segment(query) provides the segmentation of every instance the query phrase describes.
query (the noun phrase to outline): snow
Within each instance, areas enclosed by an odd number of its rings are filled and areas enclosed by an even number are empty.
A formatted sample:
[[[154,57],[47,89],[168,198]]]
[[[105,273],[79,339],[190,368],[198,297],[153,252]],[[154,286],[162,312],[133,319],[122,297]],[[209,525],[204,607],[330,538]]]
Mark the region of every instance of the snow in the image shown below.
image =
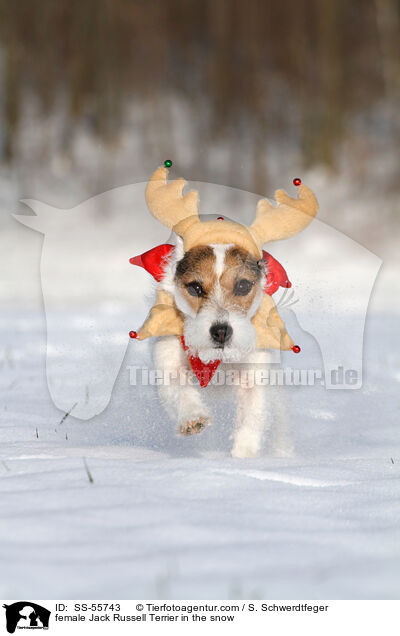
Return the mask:
[[[206,388],[217,414],[213,425],[195,438],[181,438],[159,404],[154,386],[129,386],[129,365],[151,366],[151,345],[128,341],[126,333],[140,325],[151,303],[151,289],[144,271],[121,270],[129,257],[168,240],[168,234],[145,210],[142,183],[135,200],[129,185],[81,205],[86,197],[121,183],[143,180],[154,167],[154,160],[126,135],[128,149],[111,159],[104,151],[80,149],[75,169],[55,165],[49,172],[29,154],[21,172],[1,167],[0,297],[2,304],[0,319],[0,594],[1,598],[184,599],[263,598],[275,599],[398,598],[400,562],[399,321],[399,263],[394,221],[398,208],[398,192],[386,190],[375,181],[377,164],[389,176],[396,166],[395,155],[372,153],[374,164],[360,186],[346,166],[335,177],[322,170],[303,171],[284,148],[279,160],[271,161],[271,186],[290,188],[290,175],[298,175],[317,192],[321,205],[320,217],[385,259],[373,291],[364,335],[363,386],[355,390],[327,390],[322,386],[265,387],[273,402],[287,405],[288,436],[293,438],[294,456],[275,456],[271,449],[279,433],[273,428],[258,459],[241,460],[230,457],[234,410],[230,394],[222,396],[218,386]],[[16,223],[10,212],[29,213],[18,201],[25,196],[70,209],[60,215],[62,241],[54,245],[45,287],[39,282],[43,236]],[[332,346],[341,352],[353,349],[347,326],[356,324],[362,336],[365,317],[357,304],[344,317],[326,290],[327,271],[323,274],[314,306],[326,301],[326,313],[317,319],[332,330]],[[250,221],[258,196],[231,189],[231,198],[213,196],[222,192],[202,185],[201,210]],[[285,366],[323,368],[317,343],[297,324],[291,309],[282,310],[282,316],[301,338],[302,356],[282,355]],[[82,392],[78,398],[92,400],[96,388],[87,386],[88,369],[94,383],[98,374],[110,375],[105,394],[114,386],[110,399],[104,394],[95,417],[85,420],[74,417],[77,385]],[[302,247],[293,249],[297,285],[307,285],[307,279],[298,274],[299,254],[305,268],[321,257],[324,246],[310,239],[317,222],[301,235]],[[340,249],[328,282],[331,290],[349,279],[357,259],[343,259]],[[217,148],[209,161],[218,168],[215,181],[225,179],[229,148],[219,157]],[[105,343],[110,343],[120,351],[111,373]],[[183,153],[190,150],[190,143],[181,147],[179,170],[191,174]],[[87,353],[99,343],[105,356],[92,360]],[[66,213],[72,210],[81,214],[71,224]],[[286,245],[270,250],[280,259]],[[244,155],[240,169],[252,170]],[[127,213],[132,215],[134,229],[127,225]],[[34,130],[42,140],[43,127]],[[115,193],[123,195],[116,206]],[[87,334],[86,349],[81,336]]]
[[[328,391],[320,385],[304,387],[266,387],[274,400],[285,400],[295,449],[294,457],[273,457],[269,434],[260,458],[243,460],[230,458],[233,407],[229,394],[221,398],[220,387],[209,387],[211,401],[218,404],[216,422],[200,436],[181,438],[158,404],[155,386],[130,386],[127,365],[150,365],[150,347],[131,341],[108,406],[103,413],[87,421],[66,417],[51,404],[46,383],[44,317],[40,312],[22,313],[9,309],[0,323],[3,352],[1,360],[0,463],[1,515],[0,534],[0,597],[5,598],[176,598],[187,599],[262,598],[310,599],[343,598],[398,598],[399,588],[400,547],[399,536],[400,508],[399,485],[400,465],[398,381],[399,355],[392,343],[399,316],[374,312],[367,320],[363,389]],[[316,366],[317,359],[306,360]]]

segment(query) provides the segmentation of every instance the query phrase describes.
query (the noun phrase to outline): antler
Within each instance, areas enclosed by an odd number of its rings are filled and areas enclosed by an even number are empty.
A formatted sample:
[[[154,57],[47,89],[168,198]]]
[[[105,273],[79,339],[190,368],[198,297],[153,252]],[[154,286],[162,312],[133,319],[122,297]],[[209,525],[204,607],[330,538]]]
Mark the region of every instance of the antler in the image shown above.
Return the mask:
[[[188,217],[194,216],[198,216],[198,192],[193,190],[184,196],[182,195],[183,189],[186,183],[182,178],[167,183],[168,170],[164,167],[159,167],[153,174],[148,183],[146,189],[146,199],[149,210],[159,221],[169,228],[173,228],[177,223]]]
[[[318,203],[316,198],[312,191],[305,185],[299,186],[299,195],[297,199],[290,197],[287,193],[282,190],[276,191],[275,197],[278,204],[276,208],[266,199],[260,200],[257,207],[256,219],[250,227],[251,232],[255,235],[260,245],[267,242],[289,238],[301,231],[310,223],[315,216],[318,210]]]

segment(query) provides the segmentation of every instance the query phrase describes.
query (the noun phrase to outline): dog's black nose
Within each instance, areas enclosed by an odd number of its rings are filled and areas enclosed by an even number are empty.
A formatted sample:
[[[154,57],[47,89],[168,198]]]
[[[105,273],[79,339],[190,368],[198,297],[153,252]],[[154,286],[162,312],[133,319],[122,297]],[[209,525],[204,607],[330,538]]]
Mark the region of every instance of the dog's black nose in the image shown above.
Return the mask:
[[[210,328],[210,334],[213,341],[218,345],[222,346],[231,338],[233,331],[232,327],[227,323],[214,323]]]

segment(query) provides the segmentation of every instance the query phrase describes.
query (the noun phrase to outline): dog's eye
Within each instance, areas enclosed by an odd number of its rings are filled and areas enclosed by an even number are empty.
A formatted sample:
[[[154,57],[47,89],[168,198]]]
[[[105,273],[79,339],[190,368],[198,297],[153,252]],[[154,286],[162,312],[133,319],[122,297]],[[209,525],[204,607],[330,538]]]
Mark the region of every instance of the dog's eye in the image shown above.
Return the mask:
[[[237,296],[244,296],[248,294],[252,288],[253,284],[254,283],[246,279],[241,279],[241,280],[235,282],[233,293]]]
[[[205,293],[200,283],[196,282],[191,282],[186,285],[186,288],[189,294],[196,297],[200,297],[205,295]]]

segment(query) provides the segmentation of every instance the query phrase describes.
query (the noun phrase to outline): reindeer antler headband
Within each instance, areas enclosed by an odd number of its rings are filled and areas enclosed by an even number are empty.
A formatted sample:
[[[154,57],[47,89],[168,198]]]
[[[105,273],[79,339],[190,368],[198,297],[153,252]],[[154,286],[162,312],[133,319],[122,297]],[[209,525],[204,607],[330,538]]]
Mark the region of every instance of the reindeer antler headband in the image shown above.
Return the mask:
[[[185,180],[180,178],[167,184],[168,169],[160,166],[152,175],[146,188],[146,200],[150,211],[155,218],[183,238],[185,252],[196,246],[212,243],[234,243],[244,248],[257,258],[261,258],[262,246],[267,242],[290,238],[307,227],[318,211],[317,199],[311,190],[305,185],[299,185],[298,198],[293,198],[281,189],[275,192],[276,208],[266,199],[260,200],[257,207],[256,218],[249,227],[226,219],[201,221],[198,212],[198,191],[191,191],[183,196],[183,190],[186,184]]]
[[[318,208],[317,200],[311,190],[301,183],[301,179],[295,179],[294,184],[299,187],[298,198],[292,198],[280,189],[276,193],[276,208],[266,199],[259,200],[255,219],[249,227],[220,217],[216,220],[201,221],[198,212],[198,194],[195,190],[183,195],[186,182],[182,178],[167,183],[168,169],[173,163],[168,159],[163,166],[156,170],[150,179],[146,188],[146,200],[150,211],[154,217],[182,237],[185,252],[198,245],[233,243],[245,249],[258,259],[264,258],[267,270],[267,282],[260,306],[251,321],[257,334],[257,347],[261,349],[268,348],[287,350],[291,349],[297,354],[301,348],[293,343],[277,310],[271,295],[281,286],[290,287],[285,270],[268,254],[262,251],[262,246],[267,242],[289,238],[304,229],[316,215]],[[183,346],[186,351],[183,335],[183,316],[176,307],[173,296],[163,288],[162,283],[166,261],[174,248],[166,243],[130,260],[131,263],[146,268],[160,284],[157,293],[156,301],[139,332],[131,331],[130,337],[141,340],[152,336],[173,335],[181,337]],[[189,361],[202,386],[206,386],[219,363],[214,361],[207,365],[189,355]]]

